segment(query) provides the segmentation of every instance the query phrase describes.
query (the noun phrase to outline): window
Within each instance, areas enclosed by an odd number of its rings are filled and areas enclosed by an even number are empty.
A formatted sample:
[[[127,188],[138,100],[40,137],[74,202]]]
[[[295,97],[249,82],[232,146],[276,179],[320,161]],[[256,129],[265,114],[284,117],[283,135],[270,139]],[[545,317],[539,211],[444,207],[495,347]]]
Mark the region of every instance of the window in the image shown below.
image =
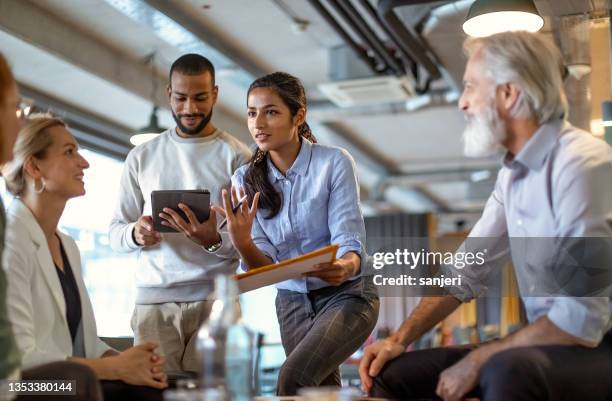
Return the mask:
[[[135,253],[117,253],[111,250],[108,235],[108,228],[116,203],[120,177],[122,173],[123,163],[117,160],[89,150],[82,150],[82,155],[89,161],[90,167],[85,173],[86,195],[69,201],[60,223],[60,227],[77,241],[81,253],[84,280],[92,302],[100,337],[133,336],[130,321],[134,305],[136,291],[134,277],[137,266]]]
[[[111,337],[133,335],[130,325],[130,320],[134,305],[135,295],[134,275],[136,267],[136,254],[116,253],[110,249],[108,237],[108,228],[115,205],[119,182],[123,166],[122,162],[93,151],[82,149],[81,153],[90,164],[90,168],[85,171],[86,196],[71,199],[68,203],[59,224],[61,231],[71,236],[77,242],[81,255],[83,276],[94,309],[99,335]],[[2,180],[1,193],[5,206],[9,207],[13,197],[8,193]]]
[[[276,289],[272,286],[267,286],[241,295],[240,299],[243,321],[254,332],[263,334],[265,347],[261,351],[261,359],[260,368],[265,369],[279,369],[285,359],[284,349],[281,345],[280,335],[280,331],[276,315],[275,305]]]
[[[276,289],[272,286],[269,286],[252,291],[242,295],[240,300],[242,312],[243,320],[253,331],[264,334],[266,343],[280,343],[280,332],[276,315],[275,306]]]

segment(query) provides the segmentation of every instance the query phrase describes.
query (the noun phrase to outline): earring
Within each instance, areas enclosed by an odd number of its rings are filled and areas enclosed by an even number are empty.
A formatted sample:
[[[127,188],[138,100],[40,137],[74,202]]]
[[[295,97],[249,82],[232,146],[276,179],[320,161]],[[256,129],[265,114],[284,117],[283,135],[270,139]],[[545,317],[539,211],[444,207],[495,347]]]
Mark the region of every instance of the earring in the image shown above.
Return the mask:
[[[34,183],[34,191],[38,194],[40,194],[44,192],[45,190],[45,183],[43,179],[41,177],[41,185],[40,189],[37,189],[36,186],[36,180]]]

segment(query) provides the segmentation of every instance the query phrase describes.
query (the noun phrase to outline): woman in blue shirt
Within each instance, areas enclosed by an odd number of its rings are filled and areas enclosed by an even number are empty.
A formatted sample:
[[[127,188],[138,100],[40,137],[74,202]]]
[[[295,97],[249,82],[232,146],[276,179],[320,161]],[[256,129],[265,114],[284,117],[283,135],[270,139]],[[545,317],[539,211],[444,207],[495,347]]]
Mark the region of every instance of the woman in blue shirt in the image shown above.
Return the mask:
[[[224,207],[227,212],[229,237],[240,254],[242,269],[248,270],[301,255],[331,244],[339,244],[336,262],[317,265],[317,270],[306,277],[279,283],[276,307],[283,344],[287,358],[280,371],[278,385],[278,395],[294,395],[299,388],[324,385],[340,385],[339,365],[358,349],[373,329],[377,319],[379,303],[374,285],[360,276],[365,269],[365,227],[359,204],[359,189],[351,156],[343,149],[317,144],[306,121],[306,96],[301,82],[289,74],[277,72],[258,79],[251,84],[247,96],[249,130],[258,147],[250,162],[236,171],[233,178],[234,188],[231,195],[236,205],[238,198],[246,194],[249,200],[236,213],[232,213],[229,195],[224,191]]]

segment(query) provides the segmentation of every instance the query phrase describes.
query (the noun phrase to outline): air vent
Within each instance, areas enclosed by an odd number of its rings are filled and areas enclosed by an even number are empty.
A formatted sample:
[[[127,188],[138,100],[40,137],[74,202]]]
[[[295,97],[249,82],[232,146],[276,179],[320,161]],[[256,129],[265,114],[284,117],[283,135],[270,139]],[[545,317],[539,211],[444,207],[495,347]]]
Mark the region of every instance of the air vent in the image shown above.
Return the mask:
[[[385,76],[371,78],[322,83],[318,85],[319,90],[335,104],[341,107],[348,107],[387,103],[399,102],[404,101],[415,95],[415,90],[414,81],[408,77],[403,77]]]

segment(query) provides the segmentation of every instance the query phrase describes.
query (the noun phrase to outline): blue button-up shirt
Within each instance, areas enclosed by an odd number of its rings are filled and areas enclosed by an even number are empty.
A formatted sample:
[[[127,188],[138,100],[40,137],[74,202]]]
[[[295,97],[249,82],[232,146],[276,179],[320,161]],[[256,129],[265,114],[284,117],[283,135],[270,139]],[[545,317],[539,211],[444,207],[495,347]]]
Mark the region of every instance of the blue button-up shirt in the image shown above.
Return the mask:
[[[269,214],[269,210],[259,209],[252,227],[252,237],[255,245],[275,262],[290,259],[332,244],[339,244],[338,258],[350,251],[355,252],[361,256],[361,264],[363,272],[366,260],[365,245],[365,226],[359,203],[359,188],[355,173],[354,161],[347,151],[340,148],[314,144],[303,138],[297,158],[284,176],[267,157],[268,178],[278,193],[282,194],[282,205],[278,214],[270,219],[264,218]],[[317,278],[308,277],[290,280],[277,284],[277,288],[304,293],[330,285],[326,282]],[[242,186],[249,165],[244,165],[236,171],[232,179],[233,186]],[[246,267],[241,260],[241,267],[244,271]]]
[[[525,305],[529,322],[546,315],[558,328],[579,338],[597,343],[612,326],[612,306],[610,297],[529,297],[529,290],[534,287],[533,276],[528,269],[534,265],[529,259],[537,256],[537,250],[516,249],[515,243],[529,243],[529,241],[515,241],[511,238],[523,238],[612,237],[612,149],[603,141],[562,121],[555,121],[541,126],[515,158],[508,154],[499,173],[494,190],[486,204],[483,214],[468,236],[485,241],[488,252],[484,265],[467,267],[461,270],[462,286],[455,295],[464,301],[482,294],[485,290],[482,284],[489,271],[504,264],[512,257],[518,283]],[[544,277],[552,282],[556,277]],[[612,264],[604,267],[612,269]]]

